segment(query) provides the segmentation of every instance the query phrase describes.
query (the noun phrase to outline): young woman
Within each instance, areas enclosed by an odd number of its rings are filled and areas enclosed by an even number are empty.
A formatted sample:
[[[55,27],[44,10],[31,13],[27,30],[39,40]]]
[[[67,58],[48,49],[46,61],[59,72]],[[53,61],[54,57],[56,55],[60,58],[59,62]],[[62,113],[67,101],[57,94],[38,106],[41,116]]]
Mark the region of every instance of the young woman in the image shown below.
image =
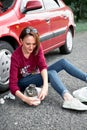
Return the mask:
[[[47,96],[48,92],[48,82],[50,82],[52,87],[60,94],[64,101],[63,106],[63,108],[78,110],[87,110],[87,106],[83,104],[77,99],[72,96],[67,89],[63,84],[59,78],[58,76],[58,72],[62,70],[64,70],[71,75],[84,81],[87,81],[87,74],[85,73],[84,73],[68,62],[67,60],[63,59],[60,60],[48,67],[47,66],[43,52],[42,48],[40,44],[38,31],[35,28],[31,27],[27,27],[25,28],[24,28],[19,37],[20,43],[21,41],[21,46],[16,49],[12,55],[11,59],[10,78],[9,86],[12,93],[13,94],[18,97],[24,102],[30,105],[34,105],[36,106],[40,104],[42,99],[43,101],[46,96]],[[42,86],[41,89],[40,94],[39,92],[38,98],[34,97],[29,97],[23,94],[23,92],[25,89],[29,84],[34,84],[38,87]]]

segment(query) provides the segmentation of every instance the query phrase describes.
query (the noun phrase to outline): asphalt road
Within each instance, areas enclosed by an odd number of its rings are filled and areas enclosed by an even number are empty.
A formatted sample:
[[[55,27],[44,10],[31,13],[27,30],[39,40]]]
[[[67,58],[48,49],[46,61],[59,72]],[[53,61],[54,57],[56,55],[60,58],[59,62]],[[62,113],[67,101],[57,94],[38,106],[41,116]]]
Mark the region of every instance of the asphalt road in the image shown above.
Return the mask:
[[[10,99],[6,99],[4,105],[0,104],[0,130],[43,130],[87,130],[87,111],[80,112],[76,111],[63,109],[62,106],[63,101],[61,97],[56,93],[50,85],[49,86],[49,93],[45,100],[37,107],[30,107],[22,102],[18,99],[17,98],[14,100]],[[83,32],[85,33],[80,33],[76,34],[73,42],[74,44],[73,50],[71,54],[67,55],[60,55],[58,49],[55,50],[46,55],[46,57],[48,65],[62,58],[67,58],[72,63],[78,67],[82,70],[86,72],[87,72],[87,32]],[[68,75],[66,72],[62,71],[59,74],[60,78],[70,91],[71,93],[76,89],[87,86],[87,84],[86,83]],[[2,94],[4,95],[0,95],[0,97],[4,97],[7,93]]]

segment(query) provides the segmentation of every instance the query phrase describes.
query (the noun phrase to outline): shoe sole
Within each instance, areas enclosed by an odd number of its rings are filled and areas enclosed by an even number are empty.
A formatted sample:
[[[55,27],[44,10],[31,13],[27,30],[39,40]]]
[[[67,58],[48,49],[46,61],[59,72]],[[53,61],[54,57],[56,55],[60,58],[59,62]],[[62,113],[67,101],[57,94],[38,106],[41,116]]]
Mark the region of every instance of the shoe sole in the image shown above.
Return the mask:
[[[67,109],[79,111],[86,111],[87,109],[86,107],[86,109],[74,108],[67,107],[66,105],[63,105],[62,108]]]

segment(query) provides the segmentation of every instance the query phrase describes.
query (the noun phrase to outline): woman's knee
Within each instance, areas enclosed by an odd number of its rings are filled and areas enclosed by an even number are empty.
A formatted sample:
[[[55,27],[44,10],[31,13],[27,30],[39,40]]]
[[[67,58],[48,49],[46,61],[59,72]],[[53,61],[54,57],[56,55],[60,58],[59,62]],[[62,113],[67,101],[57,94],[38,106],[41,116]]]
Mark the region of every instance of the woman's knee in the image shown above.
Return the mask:
[[[48,76],[50,75],[54,75],[52,74],[56,73],[56,70],[49,70],[48,72]]]
[[[63,58],[59,60],[61,61],[59,62],[65,63],[67,60]]]
[[[53,74],[57,72],[54,70],[49,70],[48,73],[48,82],[52,82],[52,79],[54,79],[54,75],[56,74]]]
[[[57,77],[57,73],[56,70],[51,70],[49,71],[48,72],[48,79],[55,79]]]

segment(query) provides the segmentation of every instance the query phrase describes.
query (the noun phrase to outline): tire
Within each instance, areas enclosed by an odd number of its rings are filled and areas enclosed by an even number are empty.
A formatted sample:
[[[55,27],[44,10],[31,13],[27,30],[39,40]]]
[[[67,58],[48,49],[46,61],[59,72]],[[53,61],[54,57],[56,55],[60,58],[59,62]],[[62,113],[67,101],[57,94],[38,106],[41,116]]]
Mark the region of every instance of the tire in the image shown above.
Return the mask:
[[[14,50],[11,45],[7,42],[3,41],[0,41],[0,93],[5,91],[8,90],[9,86],[8,88],[9,82],[9,76],[10,64],[11,58],[10,60],[11,56],[11,55]]]
[[[73,40],[71,39],[73,39],[71,30],[69,29],[66,36],[66,41],[64,45],[59,48],[60,49],[60,53],[64,54],[68,54],[72,52],[73,46]]]

